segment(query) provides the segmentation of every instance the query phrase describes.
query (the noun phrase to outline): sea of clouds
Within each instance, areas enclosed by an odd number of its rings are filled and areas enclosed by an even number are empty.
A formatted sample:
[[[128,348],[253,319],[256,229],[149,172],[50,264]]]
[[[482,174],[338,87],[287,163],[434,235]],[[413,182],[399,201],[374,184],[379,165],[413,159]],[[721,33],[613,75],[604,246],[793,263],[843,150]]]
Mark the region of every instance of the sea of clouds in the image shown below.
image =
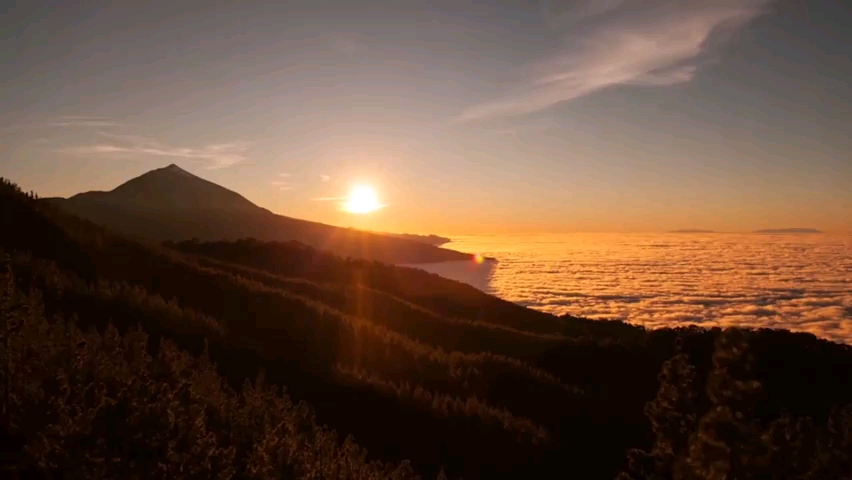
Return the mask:
[[[575,235],[480,236],[458,237],[444,247],[496,257],[500,261],[494,268],[483,270],[486,279],[472,275],[470,266],[424,266],[426,270],[473,284],[479,288],[516,303],[557,314],[568,314],[599,319],[619,319],[653,328],[686,324],[709,326],[773,327],[809,332],[827,339],[852,344],[852,235],[666,234],[579,234]]]

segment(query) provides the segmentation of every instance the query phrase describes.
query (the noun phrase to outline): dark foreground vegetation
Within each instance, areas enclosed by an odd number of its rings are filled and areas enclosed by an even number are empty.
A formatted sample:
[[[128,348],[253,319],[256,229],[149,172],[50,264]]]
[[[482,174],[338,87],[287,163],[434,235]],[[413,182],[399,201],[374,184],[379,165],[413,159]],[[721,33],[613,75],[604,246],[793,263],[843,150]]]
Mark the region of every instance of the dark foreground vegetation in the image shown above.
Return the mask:
[[[62,212],[5,182],[0,187],[0,251],[2,266],[0,371],[1,375],[3,472],[21,477],[110,478],[436,478],[607,478],[640,479],[843,478],[852,472],[852,348],[785,331],[704,330],[696,328],[648,331],[620,323],[554,317],[524,309],[423,272],[334,257],[297,245],[251,241],[150,245],[129,240]]]

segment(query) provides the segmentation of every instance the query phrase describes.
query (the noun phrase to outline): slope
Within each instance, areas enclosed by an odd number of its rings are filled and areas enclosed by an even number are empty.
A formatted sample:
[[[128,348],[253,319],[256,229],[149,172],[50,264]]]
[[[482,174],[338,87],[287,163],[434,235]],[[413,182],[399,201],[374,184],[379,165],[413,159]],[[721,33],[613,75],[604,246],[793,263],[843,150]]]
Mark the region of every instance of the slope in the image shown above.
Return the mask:
[[[369,309],[373,292],[382,292],[417,305],[442,316],[492,324],[529,332],[548,334],[561,334],[569,331],[573,334],[586,333],[584,328],[593,328],[595,324],[590,321],[560,319],[552,315],[523,307],[487,294],[468,285],[417,269],[357,260],[349,260],[297,243],[265,242],[243,240],[234,242],[193,242],[165,243],[168,247],[184,253],[196,254],[226,262],[239,264],[267,271],[284,277],[303,278],[314,282],[361,287],[359,300],[363,302],[360,308]]]

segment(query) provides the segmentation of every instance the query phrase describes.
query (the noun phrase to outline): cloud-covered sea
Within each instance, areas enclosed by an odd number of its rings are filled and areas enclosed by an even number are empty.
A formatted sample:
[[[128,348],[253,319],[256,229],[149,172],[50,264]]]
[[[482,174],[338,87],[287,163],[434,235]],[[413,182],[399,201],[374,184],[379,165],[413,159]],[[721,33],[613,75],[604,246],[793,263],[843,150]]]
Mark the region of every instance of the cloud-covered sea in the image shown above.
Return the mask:
[[[654,328],[684,324],[786,328],[813,333],[824,338],[852,344],[852,235],[667,234],[579,234],[575,235],[472,236],[454,238],[447,248],[496,257],[499,262],[493,270],[475,271],[464,265],[429,265],[427,270],[467,282],[507,300],[556,314],[569,314],[597,319],[608,318],[620,319]]]

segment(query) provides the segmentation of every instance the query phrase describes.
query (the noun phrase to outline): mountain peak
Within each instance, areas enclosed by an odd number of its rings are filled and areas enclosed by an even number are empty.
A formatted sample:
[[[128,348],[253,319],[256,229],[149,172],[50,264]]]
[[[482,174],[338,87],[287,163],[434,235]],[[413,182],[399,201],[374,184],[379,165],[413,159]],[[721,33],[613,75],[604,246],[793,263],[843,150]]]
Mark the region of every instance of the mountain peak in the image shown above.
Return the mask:
[[[165,167],[164,167],[150,171],[149,173],[159,172],[163,174],[174,174],[188,176],[196,178],[199,178],[186,170],[173,163]]]
[[[231,211],[262,210],[242,196],[235,192],[199,177],[181,168],[175,164],[149,171],[120,185],[114,189],[101,195],[99,200],[145,210],[171,211],[182,210],[210,210]]]

